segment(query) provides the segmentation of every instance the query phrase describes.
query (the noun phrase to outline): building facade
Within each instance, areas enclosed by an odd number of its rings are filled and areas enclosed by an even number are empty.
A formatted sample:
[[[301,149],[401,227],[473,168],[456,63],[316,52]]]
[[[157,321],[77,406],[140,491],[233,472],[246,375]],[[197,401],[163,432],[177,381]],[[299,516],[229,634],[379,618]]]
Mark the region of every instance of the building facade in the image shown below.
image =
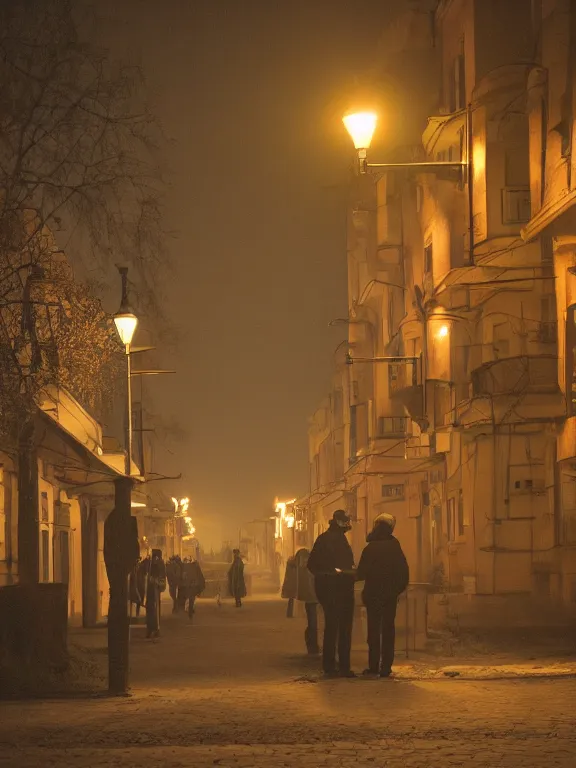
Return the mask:
[[[573,307],[576,229],[573,213],[572,141],[575,38],[573,12],[570,2],[443,0],[437,3],[411,3],[395,26],[395,38],[403,46],[384,67],[399,91],[408,90],[412,107],[401,137],[383,160],[403,166],[357,176],[352,183],[348,233],[348,354],[331,395],[314,416],[309,430],[311,487],[306,503],[316,526],[326,525],[334,504],[348,508],[355,522],[352,540],[357,556],[375,516],[384,509],[397,515],[397,530],[410,562],[412,580],[443,596],[430,601],[432,620],[477,624],[562,620],[576,608],[576,551],[574,547],[574,437],[572,392],[575,334]],[[422,77],[410,65],[412,48]],[[423,168],[413,163],[453,163]]]

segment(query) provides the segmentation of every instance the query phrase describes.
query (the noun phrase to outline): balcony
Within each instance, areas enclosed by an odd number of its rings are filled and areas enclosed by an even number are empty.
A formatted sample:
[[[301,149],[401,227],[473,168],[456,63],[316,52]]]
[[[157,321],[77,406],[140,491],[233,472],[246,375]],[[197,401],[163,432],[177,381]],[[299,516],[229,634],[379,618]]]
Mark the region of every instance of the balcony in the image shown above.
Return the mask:
[[[472,372],[472,393],[474,397],[490,396],[502,394],[537,393],[545,394],[554,393],[558,390],[557,375],[557,357],[550,355],[541,355],[533,357],[521,356],[492,361],[478,368]]]
[[[400,402],[410,416],[412,420],[417,421],[421,420],[423,416],[423,388],[421,382],[420,369],[419,360],[412,363],[404,363],[392,364],[388,366],[389,384],[389,388],[390,396]]]
[[[421,459],[430,458],[439,454],[449,453],[451,449],[451,437],[450,433],[439,433],[434,432],[430,433],[422,433],[409,438],[406,443],[405,450],[405,459]]]

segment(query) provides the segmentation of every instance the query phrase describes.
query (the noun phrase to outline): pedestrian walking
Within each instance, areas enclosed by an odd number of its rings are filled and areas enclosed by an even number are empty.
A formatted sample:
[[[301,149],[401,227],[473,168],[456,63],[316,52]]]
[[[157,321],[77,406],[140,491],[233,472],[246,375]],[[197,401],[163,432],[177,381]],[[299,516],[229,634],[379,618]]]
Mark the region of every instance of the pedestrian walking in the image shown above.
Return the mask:
[[[242,600],[247,594],[244,573],[244,564],[239,549],[233,549],[233,561],[228,573],[228,581],[229,593],[235,600],[235,604],[237,608],[242,607]]]
[[[315,591],[314,584],[314,578],[308,569],[308,565],[310,554],[309,550],[303,548],[296,552],[295,559],[297,582],[297,592],[296,599],[300,602],[304,603],[306,613],[307,623],[304,635],[306,648],[309,655],[316,655],[320,652],[318,640],[318,629],[317,606],[318,602]]]
[[[166,590],[166,567],[162,557],[161,549],[153,549],[151,558],[149,562],[149,569],[147,577],[146,600],[146,616],[147,638],[159,637],[160,632],[160,606],[161,594]]]
[[[187,601],[188,604],[188,615],[191,620],[195,612],[195,602],[197,597],[202,594],[205,588],[205,579],[200,564],[197,560],[190,559],[189,561],[184,561],[182,565],[182,574],[181,585],[179,589],[179,600],[182,607],[185,611]]]
[[[369,665],[363,674],[376,675],[385,678],[391,676],[394,659],[396,611],[399,597],[407,588],[409,580],[409,568],[399,541],[393,536],[396,520],[392,514],[382,513],[374,521],[373,529],[367,538],[367,545],[363,551],[357,571],[357,580],[365,582],[362,597],[367,612]]]
[[[131,605],[135,605],[135,616],[139,618],[141,606],[144,604],[144,594],[141,590],[141,585],[139,577],[141,562],[141,558],[139,557],[137,562],[132,569],[129,576],[129,597]]]
[[[315,655],[319,654],[317,608],[317,600],[314,587],[314,578],[308,569],[309,550],[303,548],[287,561],[286,571],[282,591],[282,597],[288,600],[287,617],[293,618],[293,605],[295,601],[303,603],[305,608],[307,623],[304,637],[308,654]]]
[[[297,598],[297,575],[296,560],[294,556],[288,558],[285,571],[284,580],[282,586],[281,597],[288,600],[286,614],[287,618],[294,618],[294,602]]]
[[[354,605],[354,588],[355,578],[353,553],[346,536],[347,532],[351,530],[350,518],[344,510],[336,510],[328,529],[317,538],[309,557],[307,565],[308,569],[313,575],[316,596],[323,610],[325,622],[322,654],[323,673],[327,676],[355,677],[350,662]],[[338,666],[336,662],[336,646],[338,646]]]
[[[182,565],[181,558],[177,555],[170,557],[166,565],[166,574],[169,592],[171,598],[173,603],[172,613],[177,613],[179,609],[178,592],[181,579]]]

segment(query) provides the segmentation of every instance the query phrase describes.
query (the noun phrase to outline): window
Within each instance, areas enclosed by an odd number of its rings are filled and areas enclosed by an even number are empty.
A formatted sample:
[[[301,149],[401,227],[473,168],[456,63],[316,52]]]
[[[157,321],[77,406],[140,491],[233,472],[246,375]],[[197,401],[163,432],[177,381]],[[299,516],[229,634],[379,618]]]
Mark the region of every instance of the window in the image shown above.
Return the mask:
[[[398,484],[396,485],[382,485],[382,498],[393,501],[404,500],[405,488],[404,484]]]
[[[518,493],[531,493],[540,494],[545,491],[545,480],[542,476],[538,478],[527,478],[514,480],[513,485],[513,492]]]
[[[396,334],[397,330],[395,326],[395,319],[394,296],[394,292],[390,290],[388,293],[388,325],[389,337],[392,338]]]
[[[407,434],[408,428],[408,419],[405,417],[399,417],[379,416],[377,422],[377,433],[378,437],[403,435]]]
[[[443,469],[430,470],[430,483],[433,484],[441,483],[444,478],[444,473]]]
[[[47,492],[41,492],[41,518],[42,522],[48,522],[49,520],[48,496]]]
[[[540,128],[541,150],[540,163],[541,167],[540,182],[541,203],[544,203],[546,183],[546,161],[547,145],[548,123],[548,113],[546,96],[541,99],[541,124]]]
[[[432,275],[433,271],[433,249],[432,242],[425,247],[424,252],[424,272],[427,274]]]
[[[508,322],[498,323],[493,325],[493,341],[494,359],[500,359],[509,355],[509,344],[508,335],[509,331]]]
[[[573,119],[572,96],[571,90],[567,90],[562,97],[561,106],[561,120],[556,130],[560,134],[561,140],[561,153],[563,158],[570,158],[572,151],[572,133]]]
[[[49,559],[49,530],[41,530],[41,578],[43,582],[49,582],[50,578]]]
[[[448,536],[449,542],[461,541],[465,533],[465,516],[462,490],[457,496],[453,496],[448,499],[447,512]]]
[[[464,537],[465,517],[464,509],[463,494],[460,490],[458,498],[458,520],[457,518],[458,535],[460,538]]]
[[[466,107],[466,78],[465,67],[464,38],[460,43],[460,51],[453,61],[450,84],[450,102],[449,107],[451,112],[460,111]]]
[[[432,550],[435,555],[441,550],[443,542],[443,531],[442,508],[441,506],[434,506],[432,512]]]
[[[355,461],[357,452],[357,406],[354,405],[350,407],[350,423],[349,446],[350,461],[352,462]]]
[[[556,343],[557,333],[555,298],[554,295],[545,295],[541,297],[541,321],[538,332],[538,338],[541,343]]]
[[[529,221],[531,216],[531,203],[530,190],[528,186],[520,187],[507,187],[502,190],[502,224],[509,225],[524,223]]]

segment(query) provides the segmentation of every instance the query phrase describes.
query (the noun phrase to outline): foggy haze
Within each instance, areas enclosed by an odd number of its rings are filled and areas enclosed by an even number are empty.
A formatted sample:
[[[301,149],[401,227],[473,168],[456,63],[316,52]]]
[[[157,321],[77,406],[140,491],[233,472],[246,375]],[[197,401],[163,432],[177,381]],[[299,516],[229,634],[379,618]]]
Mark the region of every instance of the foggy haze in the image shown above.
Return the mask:
[[[364,70],[373,64],[373,48],[387,17],[383,0],[274,2],[225,0],[218,2],[127,2],[102,6],[104,41],[116,56],[141,63],[151,98],[170,142],[166,154],[168,187],[166,228],[178,234],[170,245],[178,273],[166,279],[166,293],[181,340],[177,351],[165,354],[163,364],[178,371],[177,375],[145,382],[161,411],[179,422],[189,438],[161,456],[161,472],[185,475],[177,490],[190,496],[200,541],[209,547],[236,537],[239,522],[268,515],[275,495],[292,497],[308,491],[306,422],[327,390],[335,348],[343,331],[327,327],[330,320],[346,313],[345,202],[351,157],[349,141],[339,119]]]

